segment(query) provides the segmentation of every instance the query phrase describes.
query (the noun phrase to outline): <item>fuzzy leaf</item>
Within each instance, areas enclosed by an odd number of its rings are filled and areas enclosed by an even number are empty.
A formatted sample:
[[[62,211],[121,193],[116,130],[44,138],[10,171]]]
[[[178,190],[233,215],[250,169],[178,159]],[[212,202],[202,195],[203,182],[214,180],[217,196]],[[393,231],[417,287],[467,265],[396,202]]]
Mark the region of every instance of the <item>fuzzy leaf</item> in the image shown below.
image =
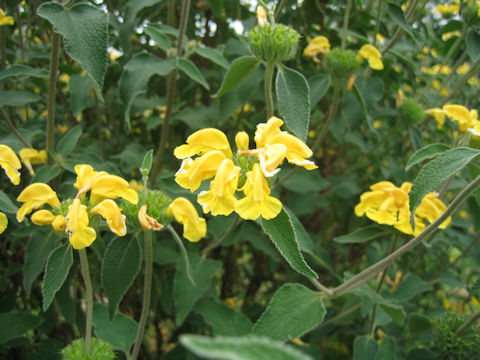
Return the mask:
[[[0,105],[13,106],[11,107],[22,106],[31,103],[37,102],[43,99],[42,97],[32,92],[21,90],[15,91],[0,91]]]
[[[353,354],[353,359],[355,360],[374,359],[377,351],[377,344],[375,340],[371,337],[367,336],[357,336],[354,341]]]
[[[22,335],[28,331],[36,328],[43,322],[43,318],[39,316],[30,313],[18,312],[9,312],[5,313],[0,313],[0,324],[3,324],[0,327],[0,344],[1,344],[11,339],[13,339]]]
[[[0,211],[7,213],[14,214],[18,211],[18,208],[6,194],[2,191],[0,191]]]
[[[68,132],[59,142],[56,148],[58,154],[64,157],[67,157],[74,149],[79,139],[82,134],[82,130],[80,126],[76,126],[68,131]]]
[[[407,171],[413,166],[417,164],[422,162],[422,161],[430,159],[442,153],[450,148],[449,146],[439,143],[434,144],[430,144],[420,149],[413,154],[408,161],[406,165],[405,170]]]
[[[170,39],[165,34],[160,31],[152,24],[151,24],[144,28],[144,33],[151,37],[157,46],[165,52],[167,52],[169,48],[170,50],[171,44]]]
[[[333,240],[338,243],[363,243],[372,240],[389,233],[389,231],[384,228],[375,225],[371,225],[355,231],[346,235],[335,237]]]
[[[48,70],[43,69],[39,69],[33,68],[29,66],[19,64],[15,64],[0,72],[0,80],[2,80],[10,77],[14,77],[25,76],[39,78],[48,78],[49,73]]]
[[[67,242],[62,246],[55,249],[50,255],[47,261],[42,292],[43,296],[43,311],[46,311],[50,307],[55,295],[62,286],[68,275],[68,273],[73,262],[72,246]]]
[[[226,73],[221,86],[217,93],[213,96],[219,97],[229,92],[234,90],[248,78],[257,68],[260,64],[260,61],[256,57],[250,56],[245,56],[236,59],[232,62]]]
[[[228,68],[229,67],[229,63],[228,62],[218,50],[212,48],[206,47],[196,47],[194,50],[197,54],[211,61],[224,68]]]
[[[179,59],[178,60],[178,66],[181,71],[182,71],[189,77],[193,80],[202,85],[205,89],[209,90],[209,86],[204,77],[200,71],[193,62],[187,59],[181,58]]]

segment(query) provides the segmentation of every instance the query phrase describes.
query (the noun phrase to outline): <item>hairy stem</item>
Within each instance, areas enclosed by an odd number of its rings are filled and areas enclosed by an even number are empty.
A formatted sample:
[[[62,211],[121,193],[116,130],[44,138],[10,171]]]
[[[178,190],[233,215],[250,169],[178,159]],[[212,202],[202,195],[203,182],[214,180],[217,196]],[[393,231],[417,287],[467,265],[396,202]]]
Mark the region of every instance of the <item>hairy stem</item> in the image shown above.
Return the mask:
[[[183,244],[182,240],[173,227],[170,224],[166,226],[167,230],[172,234],[172,236],[176,242],[180,249],[185,262],[187,276],[191,282],[195,285],[195,282],[193,277],[191,265],[189,260],[187,251],[184,245]]]
[[[343,29],[341,43],[341,48],[344,49],[345,49],[346,43],[347,33],[349,22],[350,13],[352,5],[352,0],[347,0],[346,7],[344,15],[343,24]]]
[[[86,319],[85,342],[85,351],[88,356],[90,353],[91,345],[92,329],[93,307],[93,292],[91,280],[89,270],[88,258],[86,253],[86,249],[80,249],[79,254],[82,274],[85,285],[86,295],[86,304],[87,308]]]
[[[372,42],[373,46],[376,46],[377,36],[378,32],[379,34],[379,29],[381,20],[381,16],[383,4],[383,0],[379,0],[379,1],[376,20],[374,34],[373,40]]]
[[[132,353],[132,359],[136,360],[138,356],[141,347],[150,306],[151,293],[152,281],[153,259],[152,234],[152,230],[144,231],[144,236],[145,244],[144,242],[145,260],[145,272],[144,283],[143,298],[142,309],[135,341]]]
[[[267,120],[271,117],[273,116],[274,112],[273,93],[272,88],[274,68],[275,68],[275,64],[269,61],[266,65],[265,74],[264,87],[265,97],[267,112]]]
[[[56,86],[57,75],[58,67],[58,63],[60,43],[60,35],[54,32],[52,39],[52,43],[50,63],[50,69],[48,86],[47,105],[47,124],[46,147],[48,154],[48,164],[51,165],[54,161],[50,153],[54,151],[55,143],[55,108]]]

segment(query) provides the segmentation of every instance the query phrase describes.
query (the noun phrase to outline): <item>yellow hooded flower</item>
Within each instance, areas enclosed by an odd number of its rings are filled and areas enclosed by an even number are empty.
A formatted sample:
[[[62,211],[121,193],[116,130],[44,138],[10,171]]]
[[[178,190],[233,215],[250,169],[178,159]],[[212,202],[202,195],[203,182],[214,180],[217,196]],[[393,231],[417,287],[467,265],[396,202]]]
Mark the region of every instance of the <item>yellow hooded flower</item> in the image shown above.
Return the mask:
[[[56,208],[60,206],[60,202],[56,194],[47,184],[41,183],[35,183],[26,187],[20,194],[17,199],[18,202],[25,202],[20,208],[17,213],[17,221],[22,222],[25,216],[34,210],[39,208],[45,204],[49,204],[52,208]]]
[[[240,171],[240,167],[234,165],[233,161],[229,159],[224,159],[220,165],[216,173],[214,180],[211,181],[209,191],[202,191],[198,196],[198,203],[202,205],[204,213],[207,213],[211,211],[212,215],[228,215],[234,211],[237,200],[234,195],[237,188]]]
[[[127,234],[126,221],[126,217],[122,213],[116,202],[110,199],[107,199],[102,201],[93,208],[91,209],[90,213],[93,215],[99,214],[104,218],[108,225],[111,231],[119,236],[123,236]]]
[[[90,199],[95,203],[107,198],[110,199],[115,199],[119,197],[123,198],[133,204],[137,204],[138,200],[138,194],[135,190],[131,189],[128,182],[122,178],[118,176],[109,174],[106,174],[99,176],[98,175],[94,177],[91,189],[91,195]]]
[[[0,26],[13,25],[14,25],[14,21],[13,17],[9,16],[6,16],[4,10],[0,8]]]
[[[184,159],[180,168],[175,175],[175,179],[178,184],[185,189],[190,189],[192,193],[198,188],[203,180],[209,179],[214,176],[222,161],[226,159],[225,155],[223,152],[216,150],[212,150],[194,160],[190,158]]]
[[[367,59],[369,63],[370,68],[374,69],[375,70],[383,70],[384,67],[381,58],[381,53],[373,46],[369,44],[364,44],[361,48],[358,53],[358,56],[360,60]]]
[[[312,57],[315,62],[320,62],[320,61],[317,56],[320,54],[324,54],[330,51],[330,44],[328,39],[324,36],[317,36],[311,40],[307,46],[304,50],[303,55],[305,56]]]
[[[163,225],[161,224],[155,219],[147,214],[147,204],[143,204],[140,208],[138,212],[138,219],[141,225],[144,230],[152,230],[158,231],[162,229]]]
[[[7,227],[8,223],[8,219],[6,215],[2,212],[0,212],[0,234],[2,234],[5,230]]]
[[[206,222],[204,218],[199,217],[197,212],[194,206],[185,198],[179,197],[172,202],[167,209],[167,216],[174,216],[176,220],[184,226],[184,231],[183,235],[188,241],[196,242],[206,235]]]
[[[47,210],[42,209],[32,214],[31,219],[32,223],[40,226],[51,225],[55,231],[64,231],[66,227],[66,218],[62,215],[55,215],[51,212]]]
[[[248,150],[249,148],[249,137],[247,133],[243,131],[239,132],[238,132],[235,137],[235,142],[238,150]]]
[[[20,181],[20,174],[18,170],[21,168],[21,163],[17,156],[11,148],[5,145],[0,145],[0,165],[4,170],[6,174],[9,178],[12,184],[18,185]]]
[[[438,4],[433,11],[435,13],[440,13],[443,17],[447,16],[447,17],[452,15],[458,13],[460,9],[460,6],[455,4]]]
[[[442,108],[448,116],[457,122],[460,131],[466,131],[471,128],[473,128],[477,125],[478,119],[478,114],[476,110],[469,110],[463,106],[459,105],[446,105]]]
[[[445,122],[445,117],[446,115],[444,110],[439,108],[434,108],[426,110],[426,113],[434,118],[437,123],[438,128],[441,129],[442,129]]]
[[[199,130],[190,135],[187,139],[187,144],[182,145],[175,148],[174,154],[177,158],[182,159],[188,158],[196,155],[200,155],[217,150],[222,152],[226,157],[231,158],[232,154],[228,140],[224,133],[218,129],[210,128]]]
[[[69,207],[69,211],[67,216],[67,220],[66,231],[69,236],[70,243],[74,249],[80,250],[91,245],[96,238],[96,233],[94,229],[88,226],[89,222],[86,206],[81,204],[80,199],[76,198],[73,202]]]
[[[262,7],[264,6],[257,6],[257,21],[259,26],[263,26],[268,24],[267,15],[265,9]]]
[[[258,151],[259,162],[261,169],[265,176],[271,177],[278,173],[281,170],[278,167],[284,160],[287,154],[288,149],[285,145],[281,144],[274,144],[272,145],[266,145]]]
[[[20,149],[19,155],[21,160],[25,165],[29,171],[29,172],[32,176],[34,175],[34,171],[32,167],[32,164],[41,164],[46,163],[47,157],[47,152],[48,151],[44,150],[39,151],[31,148],[25,148],[21,150]]]
[[[256,145],[257,149],[261,148],[268,143],[270,144],[272,143],[267,141],[276,135],[281,133],[280,127],[283,125],[283,121],[277,117],[273,116],[265,123],[261,123],[257,125],[254,138]]]
[[[270,189],[266,180],[262,172],[259,164],[254,164],[252,171],[247,173],[247,181],[241,190],[245,193],[245,197],[237,202],[235,210],[242,218],[250,220],[255,220],[260,216],[267,220],[276,217],[282,209],[282,205],[280,201],[270,195]]]

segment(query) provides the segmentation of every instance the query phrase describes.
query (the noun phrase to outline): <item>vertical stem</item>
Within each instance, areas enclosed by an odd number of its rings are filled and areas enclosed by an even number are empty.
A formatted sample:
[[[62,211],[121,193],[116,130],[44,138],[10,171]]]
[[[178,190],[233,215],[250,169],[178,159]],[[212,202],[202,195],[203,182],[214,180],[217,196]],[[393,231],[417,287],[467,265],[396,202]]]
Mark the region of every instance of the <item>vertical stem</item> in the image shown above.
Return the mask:
[[[141,346],[142,342],[147,319],[150,307],[151,292],[153,261],[152,235],[152,231],[144,231],[145,249],[145,275],[144,282],[143,301],[142,310],[135,342],[134,347],[132,353],[132,359],[135,360],[137,359]]]
[[[6,66],[6,43],[5,45],[6,39],[5,33],[6,31],[6,27],[1,25],[0,30],[0,56],[1,60],[2,70],[4,70]],[[0,6],[1,8],[6,10],[6,2],[5,0],[1,0],[0,2]]]
[[[456,336],[460,336],[462,334],[471,326],[477,321],[480,319],[480,311],[476,313],[459,328],[456,333]]]
[[[274,14],[275,21],[278,21],[282,11],[285,6],[287,2],[287,0],[281,0],[275,11],[275,16]]]
[[[101,112],[99,102],[96,93],[94,94],[95,110],[97,124],[98,141],[99,141],[101,159],[105,162],[105,151],[103,135],[103,128],[102,123]]]
[[[92,328],[93,306],[93,294],[92,285],[90,277],[88,261],[87,255],[85,249],[81,249],[79,252],[82,274],[85,285],[86,293],[86,302],[87,308],[86,319],[85,342],[85,351],[87,355],[89,355],[91,346]]]
[[[52,39],[52,44],[50,64],[50,68],[48,88],[47,103],[47,124],[46,147],[48,154],[48,163],[49,165],[53,164],[53,159],[50,154],[51,151],[54,151],[55,143],[55,106],[56,84],[60,43],[60,35],[54,32]]]
[[[267,120],[271,117],[272,117],[274,113],[273,94],[272,88],[273,76],[275,64],[273,62],[269,62],[266,64],[265,75],[264,88],[265,96],[267,111]]]
[[[376,19],[374,35],[372,43],[374,47],[375,45],[376,47],[377,35],[379,31],[381,15],[383,4],[383,0],[379,0],[377,15]]]
[[[343,23],[343,30],[341,42],[341,48],[345,50],[347,33],[348,28],[350,13],[352,5],[352,0],[347,0],[346,6]]]

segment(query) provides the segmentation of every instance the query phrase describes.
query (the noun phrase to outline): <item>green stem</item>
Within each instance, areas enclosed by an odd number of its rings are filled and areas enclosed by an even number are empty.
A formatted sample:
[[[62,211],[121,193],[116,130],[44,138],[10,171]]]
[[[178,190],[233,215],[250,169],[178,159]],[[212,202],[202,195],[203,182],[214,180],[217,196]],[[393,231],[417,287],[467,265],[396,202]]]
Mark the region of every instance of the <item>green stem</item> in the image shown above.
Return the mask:
[[[79,254],[82,274],[85,285],[86,295],[86,304],[87,308],[86,319],[85,342],[85,351],[88,356],[90,353],[91,345],[92,329],[93,307],[93,292],[91,280],[89,270],[88,257],[87,259],[86,249],[80,249]]]
[[[332,290],[334,295],[339,295],[344,293],[363,284],[376,276],[376,274],[384,269],[397,258],[412,249],[430,234],[436,230],[463,202],[464,200],[480,186],[480,176],[479,176],[474,180],[460,192],[443,214],[428,226],[424,231],[388,256],[382,260],[369,267],[349,280]]]
[[[167,230],[171,233],[174,239],[177,243],[180,249],[185,262],[187,276],[191,282],[195,285],[195,283],[192,272],[191,266],[186,249],[181,239],[173,227],[170,224],[166,226]]]
[[[103,134],[103,130],[101,112],[100,105],[98,99],[98,97],[95,92],[94,97],[95,109],[95,113],[97,122],[97,131],[100,150],[101,159],[105,162],[105,150]]]
[[[317,330],[323,328],[353,313],[359,309],[360,309],[361,305],[362,304],[357,304],[337,315],[327,320],[322,323],[317,327],[314,329]]]
[[[345,12],[343,22],[343,30],[341,42],[341,48],[344,49],[345,49],[346,43],[347,33],[349,22],[350,13],[352,5],[352,0],[347,0]]]
[[[267,112],[267,120],[273,116],[274,114],[273,92],[272,89],[273,78],[275,63],[269,61],[266,65],[265,74],[264,87],[265,97]]]
[[[55,143],[55,107],[56,85],[57,74],[60,43],[60,35],[54,32],[52,39],[52,43],[50,63],[50,69],[48,86],[47,105],[47,124],[46,147],[48,154],[48,164],[52,165],[54,161],[50,153],[54,151]]]
[[[18,131],[15,126],[10,120],[5,112],[1,106],[0,108],[0,114],[7,123],[9,127],[10,127],[12,131],[17,137],[26,147],[30,148],[32,147],[21,135]]]
[[[383,0],[379,0],[379,2],[376,20],[375,28],[374,32],[373,43],[372,41],[373,46],[376,46],[377,36],[379,30],[381,18],[381,14],[383,5]]]
[[[275,11],[275,13],[274,17],[275,21],[278,21],[282,11],[285,6],[287,2],[287,0],[281,0]]]
[[[324,292],[330,296],[334,295],[333,294],[333,292],[325,286],[318,281],[318,280],[311,278],[309,279],[311,282],[318,290]]]
[[[143,301],[141,314],[139,322],[138,329],[132,353],[132,359],[135,360],[137,359],[141,347],[145,329],[150,307],[151,293],[152,282],[153,262],[152,232],[153,231],[149,230],[144,232],[144,236],[145,244],[144,242],[145,260],[145,275],[144,280]]]
[[[6,27],[1,25],[0,30],[0,56],[2,68],[2,70],[5,70],[6,66],[6,36],[5,31],[6,33]],[[0,6],[1,8],[6,10],[6,2],[5,0],[1,0],[0,2]]]
[[[480,311],[471,316],[471,318],[469,319],[457,330],[456,335],[457,337],[461,335],[470,327],[477,321],[480,319]]]

